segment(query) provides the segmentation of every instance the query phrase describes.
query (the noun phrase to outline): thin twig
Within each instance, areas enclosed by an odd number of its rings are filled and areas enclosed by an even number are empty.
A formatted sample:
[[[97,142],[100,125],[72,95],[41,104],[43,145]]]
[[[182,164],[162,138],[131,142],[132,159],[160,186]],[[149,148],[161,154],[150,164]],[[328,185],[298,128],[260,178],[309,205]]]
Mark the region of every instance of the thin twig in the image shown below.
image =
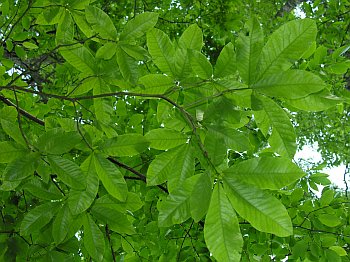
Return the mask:
[[[106,234],[110,247],[113,261],[116,262],[115,252],[114,251],[112,243],[110,236],[110,232],[108,226],[108,224],[106,224],[105,228]]]
[[[5,104],[9,106],[11,106],[15,107],[18,112],[18,113],[32,121],[40,125],[44,126],[45,124],[46,123],[42,120],[36,117],[23,109],[19,107],[11,101],[5,97],[0,95],[0,100]]]

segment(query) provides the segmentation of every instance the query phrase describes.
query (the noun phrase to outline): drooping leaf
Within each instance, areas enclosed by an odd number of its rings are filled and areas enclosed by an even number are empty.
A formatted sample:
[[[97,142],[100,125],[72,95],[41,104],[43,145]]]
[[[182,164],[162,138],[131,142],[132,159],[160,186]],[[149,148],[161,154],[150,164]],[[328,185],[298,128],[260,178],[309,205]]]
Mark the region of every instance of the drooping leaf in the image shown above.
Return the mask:
[[[64,59],[78,70],[87,75],[93,75],[96,70],[96,64],[94,56],[91,53],[86,47],[80,44],[77,44],[73,46],[64,47],[60,48],[60,52]]]
[[[297,99],[305,97],[313,93],[319,92],[321,90],[325,88],[325,84],[321,78],[316,75],[306,71],[298,70],[290,70],[288,71],[274,74],[266,77],[253,84],[252,88],[256,89],[259,92],[269,96],[276,97],[281,97],[289,99]]]
[[[152,57],[154,62],[160,70],[170,76],[174,74],[174,64],[173,59],[175,51],[174,47],[168,36],[160,30],[154,28],[147,33],[147,44],[149,52]]]
[[[119,48],[117,48],[116,54],[119,67],[120,70],[125,80],[129,81],[129,82],[134,84],[137,82],[138,78],[138,65],[137,61],[126,53],[123,49]]]
[[[292,106],[298,109],[306,111],[314,111],[312,112],[322,111],[326,110],[335,106],[343,101],[344,100],[340,97],[335,96],[326,91],[322,91],[317,93],[308,95],[308,96],[298,99],[293,99],[287,100],[287,103]]]
[[[2,177],[4,181],[14,182],[15,181],[19,181],[24,179],[30,176],[33,176],[37,165],[37,161],[39,160],[39,155],[36,153],[31,152],[27,154],[19,157],[15,159],[7,165],[3,173]]]
[[[25,147],[27,147],[26,141],[25,140],[23,136],[17,123],[3,119],[0,120],[1,124],[2,130],[19,144]]]
[[[257,66],[263,45],[263,39],[264,39],[262,30],[260,25],[257,19],[253,18],[247,22],[246,27],[249,35],[240,34],[240,35],[237,41],[237,64],[239,64],[238,70],[242,78],[248,85],[252,83],[256,77]]]
[[[206,141],[208,138],[209,140],[214,138],[215,137],[220,138],[218,139],[222,138],[227,149],[230,149],[238,151],[245,151],[250,149],[251,147],[249,140],[245,134],[235,129],[227,127],[215,125],[213,126],[209,126],[208,129],[209,131],[206,137]]]
[[[39,232],[41,228],[42,228],[49,223],[54,215],[57,211],[57,209],[58,203],[47,202],[34,208],[25,215],[22,221],[20,228],[21,235],[27,236],[35,232]]]
[[[94,201],[99,189],[99,179],[96,173],[92,156],[91,155],[82,163],[81,167],[82,171],[86,174],[87,185],[85,190],[70,190],[68,198],[68,204],[71,211],[74,216],[88,209]]]
[[[111,206],[101,205],[97,203],[92,207],[91,211],[94,217],[103,222],[104,223],[108,224],[109,229],[110,229],[121,234],[126,234],[130,235],[135,233],[135,230],[131,223],[128,219],[126,215],[118,211]]]
[[[191,193],[195,185],[196,179],[189,178],[185,180],[185,181],[181,187],[177,187],[174,191],[170,193],[166,200],[164,200],[158,203],[159,216],[158,217],[158,225],[161,227],[167,227],[184,222],[191,216],[190,211],[190,203]]]
[[[93,154],[94,165],[97,173],[103,185],[109,194],[121,201],[126,201],[128,189],[125,181],[123,176],[120,172],[117,167],[107,160],[100,155]]]
[[[4,142],[0,142],[0,163],[9,163],[13,160],[28,152],[28,151],[25,150],[25,148],[21,147],[14,143],[10,141],[2,141]]]
[[[341,224],[341,220],[340,219],[337,215],[333,214],[322,214],[317,217],[321,222],[323,224],[329,227],[335,227]]]
[[[155,94],[162,94],[164,93],[172,87],[174,86],[174,81],[172,78],[165,75],[157,74],[149,74],[144,76],[139,79],[139,83],[144,86],[144,89],[137,90],[138,93]]]
[[[218,261],[240,261],[240,255],[243,245],[243,239],[240,230],[236,214],[221,185],[220,184],[216,184],[213,191],[207,216],[206,216],[204,228],[204,238],[209,250]]]
[[[150,140],[150,147],[155,149],[164,150],[172,148],[186,143],[188,138],[187,135],[184,134],[175,130],[163,128],[157,128],[159,129],[154,129],[148,132],[145,136],[145,137],[149,142]]]
[[[284,110],[271,99],[263,96],[259,96],[259,100],[262,101],[263,109],[267,116],[269,120],[272,127],[272,133],[269,139],[269,143],[273,150],[283,156],[293,158],[296,151],[296,135],[293,127],[291,123],[289,118]]]
[[[175,148],[156,156],[156,157],[151,163],[148,169],[147,174],[147,185],[157,185],[162,183],[168,180],[168,184],[170,192],[178,186],[181,186],[184,180],[194,174],[194,156],[191,148],[189,144],[185,144]]]
[[[114,156],[132,156],[137,155],[146,150],[150,144],[147,138],[139,134],[126,134],[124,135],[120,135],[116,137],[106,140],[104,144],[102,145],[101,149],[108,154]]]
[[[263,48],[258,67],[258,80],[271,74],[287,70],[291,66],[291,62],[299,59],[314,41],[317,33],[316,22],[310,19],[304,19],[300,20],[295,20],[284,24],[271,35]]]
[[[67,9],[62,16],[61,21],[58,25],[56,33],[56,45],[72,44],[74,37],[74,23],[71,14],[70,14]]]
[[[200,221],[206,214],[208,210],[210,202],[212,189],[212,185],[211,178],[208,173],[201,173],[203,174],[196,175],[189,178],[190,179],[195,179],[195,183],[193,187],[192,192],[190,199],[191,216],[194,220],[196,222]]]
[[[85,214],[83,223],[84,229],[84,245],[90,256],[96,261],[101,261],[103,260],[103,256],[105,249],[105,241],[103,233],[101,231],[92,218],[89,214]]]
[[[78,133],[79,132],[64,132],[64,130],[60,129],[52,129],[42,134],[44,135],[40,136],[36,144],[36,147],[41,151],[48,154],[53,154],[60,155],[68,152],[72,149],[73,149],[76,144],[80,142],[82,138],[81,137]]]
[[[32,179],[23,185],[23,189],[27,192],[40,199],[47,200],[58,200],[63,198],[63,196],[61,192],[57,189],[57,187],[51,184],[47,185],[42,181],[38,179]]]
[[[158,13],[145,12],[138,15],[133,19],[128,22],[123,31],[120,37],[120,40],[126,41],[131,39],[138,38],[142,36],[156,24],[158,19]]]
[[[285,237],[291,235],[293,231],[291,220],[286,209],[276,198],[261,190],[251,185],[243,183],[231,176],[223,176],[224,184],[224,189],[234,208],[240,216],[247,220],[250,224],[258,230],[261,231],[274,234],[281,237]]]
[[[63,242],[67,235],[69,230],[70,225],[73,223],[73,217],[70,210],[67,205],[63,205],[65,206],[62,206],[55,218],[53,222],[52,231],[52,235],[56,244],[59,244]]]
[[[52,170],[57,174],[58,178],[64,182],[67,185],[74,189],[80,190],[84,190],[85,189],[87,184],[86,177],[77,164],[68,159],[58,156],[49,156],[48,159],[50,163]]]
[[[94,111],[96,116],[96,120],[99,121],[102,126],[104,125],[108,125],[110,122],[110,112],[112,111],[112,107],[108,102],[108,98],[102,98],[100,99],[94,99],[93,104],[94,102]],[[93,91],[93,95],[97,96],[98,95],[110,92],[110,88],[108,86],[101,78],[97,78],[95,82],[94,81]]]
[[[285,186],[289,185],[298,179],[304,176],[305,174],[301,169],[290,160],[286,158],[266,157],[260,157],[243,161],[230,167],[228,170],[223,171],[224,175],[230,177],[237,179],[244,183],[251,184],[261,189],[265,189],[278,190]]]
[[[117,36],[117,31],[110,17],[104,12],[100,9],[96,7],[92,6],[86,6],[85,11],[87,21],[91,24],[94,30],[100,37],[111,40],[116,40]]]

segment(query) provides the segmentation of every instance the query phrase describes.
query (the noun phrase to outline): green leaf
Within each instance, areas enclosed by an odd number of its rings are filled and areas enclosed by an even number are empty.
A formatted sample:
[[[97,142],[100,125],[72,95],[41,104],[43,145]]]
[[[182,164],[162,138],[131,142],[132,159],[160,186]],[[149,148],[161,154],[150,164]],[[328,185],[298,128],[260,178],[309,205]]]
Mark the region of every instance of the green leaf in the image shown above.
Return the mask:
[[[321,223],[329,227],[335,227],[340,225],[341,224],[341,220],[340,220],[339,216],[338,216],[334,214],[320,214],[322,215],[318,215],[318,219],[322,222]]]
[[[84,46],[80,44],[76,44],[76,45],[68,47],[64,47],[60,48],[60,52],[64,59],[78,70],[82,72],[87,75],[94,75],[96,70],[96,62],[94,57],[88,49]]]
[[[218,261],[240,261],[240,255],[243,245],[243,239],[241,234],[237,216],[221,185],[220,184],[216,184],[213,191],[207,216],[206,216],[204,228],[204,235],[205,241],[209,250]]]
[[[242,79],[249,85],[254,82],[255,77],[256,79],[257,66],[263,45],[264,36],[260,25],[257,19],[253,18],[246,23],[246,27],[249,35],[240,34],[237,43],[237,64],[239,64],[238,70]]]
[[[108,154],[114,156],[134,156],[139,154],[147,149],[149,145],[149,142],[147,138],[139,134],[127,134],[123,135],[120,135],[116,137],[106,140],[104,144],[102,145],[101,149]]]
[[[260,231],[274,234],[281,237],[290,236],[293,232],[291,220],[286,209],[276,198],[253,186],[241,182],[233,177],[227,176],[223,176],[225,191],[233,206],[240,216],[247,220],[253,227]]]
[[[2,141],[4,142],[0,142],[0,163],[9,163],[18,157],[26,153],[28,153],[28,151],[24,149],[25,148],[19,146],[15,143],[10,141]]]
[[[144,89],[139,90],[135,91],[139,93],[154,94],[162,94],[164,93],[175,85],[174,82],[173,78],[169,77],[165,75],[157,74],[149,74],[144,76],[139,79],[139,83],[144,86]]]
[[[112,111],[112,107],[108,101],[110,100],[101,98],[102,99],[94,99],[93,104],[94,102],[94,110],[96,115],[96,119],[99,121],[102,126],[105,125],[109,125],[110,121],[110,112]],[[97,80],[93,88],[93,95],[96,96],[101,94],[110,92],[110,90],[108,86],[101,78],[97,78]]]
[[[87,182],[87,186],[85,190],[81,191],[75,190],[70,190],[68,198],[68,204],[71,211],[74,216],[81,213],[88,209],[94,201],[99,189],[99,179],[96,173],[92,156],[91,155],[82,163],[81,168],[86,175]]]
[[[301,169],[290,160],[286,158],[266,157],[260,157],[243,161],[233,165],[228,169],[223,172],[225,176],[237,179],[244,183],[251,184],[261,189],[265,189],[278,190],[292,183],[298,179],[304,176],[305,174]]]
[[[67,205],[63,205],[65,206],[62,206],[53,222],[52,231],[52,235],[54,240],[57,245],[63,242],[68,234],[70,225],[73,223],[73,217],[70,210]]]
[[[158,29],[154,28],[147,33],[147,44],[149,52],[151,55],[156,66],[164,73],[170,76],[174,74],[174,63],[173,59],[174,59],[175,50],[173,45],[169,38],[165,33]]]
[[[208,210],[210,202],[211,195],[212,189],[211,176],[207,173],[203,173],[191,177],[189,178],[190,180],[195,179],[195,183],[193,187],[190,199],[190,205],[191,211],[190,209],[191,216],[194,220],[196,222],[200,221],[206,214]]]
[[[156,157],[151,163],[148,169],[147,174],[147,185],[157,185],[162,183],[168,180],[168,185],[170,192],[178,186],[181,186],[185,179],[193,175],[194,171],[194,156],[191,148],[189,144],[185,144],[175,148],[156,156]]]
[[[60,7],[56,7],[54,5],[53,7],[49,7],[43,10],[43,12],[38,15],[36,21],[37,24],[42,25],[53,25],[59,23],[61,19],[61,17],[64,11],[64,9]]]
[[[266,97],[259,96],[259,100],[262,102],[264,110],[269,120],[272,127],[272,133],[268,141],[273,150],[283,156],[293,158],[296,151],[296,135],[293,127],[288,116],[284,110],[272,100]]]
[[[284,24],[271,35],[263,48],[258,68],[258,80],[271,74],[287,70],[291,66],[291,62],[298,60],[315,40],[317,32],[316,22],[310,19],[304,19],[300,20],[295,20]]]
[[[119,47],[124,50],[124,52],[130,56],[131,57],[138,61],[140,61],[148,59],[149,57],[148,51],[142,47],[137,45],[133,45],[125,43],[119,43]]]
[[[191,206],[190,208],[190,203],[191,193],[195,185],[197,179],[192,179],[190,178],[185,181],[181,187],[177,187],[174,191],[170,193],[166,200],[158,202],[158,211],[159,209],[158,223],[159,227],[167,227],[171,226],[175,224],[179,224],[187,220],[191,216],[190,212]]]
[[[131,40],[135,38],[138,38],[142,36],[156,24],[158,19],[158,14],[156,13],[149,12],[145,12],[140,14],[139,14],[133,19],[128,22],[120,36],[120,40]]]
[[[137,82],[138,78],[138,70],[139,70],[137,61],[126,53],[123,49],[119,48],[117,48],[116,54],[119,67],[120,70],[125,80],[126,80],[134,84]]]
[[[121,201],[125,201],[127,197],[128,188],[123,176],[119,170],[116,166],[106,159],[99,155],[93,154],[94,164],[97,173],[105,188],[110,195]]]
[[[276,73],[270,76],[268,76],[260,80],[256,83],[251,86],[259,92],[269,96],[276,97],[281,97],[289,99],[296,99],[305,97],[313,93],[319,92],[321,90],[325,88],[325,84],[321,78],[309,72],[300,70],[291,70],[284,72]]]
[[[70,160],[67,159],[59,156],[49,156],[48,159],[52,168],[53,171],[57,174],[58,178],[64,182],[65,184],[74,189],[80,190],[84,190],[85,189],[87,184],[86,181],[86,177],[82,171],[81,170],[79,166]]]
[[[292,106],[300,110],[316,112],[319,111],[323,111],[333,107],[337,105],[338,104],[343,102],[343,99],[339,97],[330,94],[329,92],[325,91],[321,91],[321,92],[313,94],[311,94],[305,97],[299,99],[287,100],[287,103]]]
[[[111,40],[116,40],[117,38],[117,31],[110,17],[104,12],[100,9],[96,7],[92,6],[86,6],[85,11],[87,21],[91,24],[94,30],[100,37]]]
[[[72,44],[74,39],[74,22],[70,13],[67,9],[64,13],[64,14],[61,19],[62,19],[60,23],[58,24],[56,34],[56,45],[59,45]]]
[[[84,223],[83,221],[84,231],[84,236],[83,238],[84,242],[84,246],[88,252],[91,257],[96,261],[103,261],[103,256],[105,249],[105,242],[104,235],[88,213],[84,217]]]
[[[175,52],[174,58],[175,74],[177,78],[182,79],[186,78],[190,76],[192,72],[192,68],[190,63],[189,54],[190,49],[181,48],[177,48]]]
[[[57,187],[52,184],[46,185],[45,183],[38,179],[35,178],[30,180],[30,181],[23,185],[23,189],[39,199],[50,200],[58,200],[63,198],[62,194],[57,188]]]
[[[21,235],[22,235],[26,236],[36,232],[39,232],[41,228],[42,228],[49,223],[54,215],[57,211],[57,209],[58,203],[54,203],[48,202],[36,207],[27,213],[24,217],[21,224],[20,229]]]
[[[224,77],[235,74],[236,70],[236,55],[234,49],[234,47],[232,43],[228,43],[222,50],[216,62],[214,73],[214,76],[219,78]]]
[[[192,69],[195,75],[202,79],[207,79],[211,78],[213,74],[213,70],[211,65],[208,59],[202,54],[199,51],[191,50],[189,52],[189,58]]]
[[[117,45],[113,42],[108,42],[102,46],[97,50],[96,54],[96,58],[99,58],[107,60],[111,59],[115,54],[117,49]]]
[[[150,147],[153,148],[160,150],[164,150],[172,148],[186,143],[188,139],[188,136],[178,131],[170,129],[162,128],[157,128],[159,129],[154,129],[148,132],[145,136],[145,137],[149,142],[150,140]]]
[[[201,29],[195,24],[193,24],[188,27],[183,33],[179,39],[179,46],[182,48],[195,50],[200,52],[203,45],[203,35]]]
[[[328,248],[334,251],[340,256],[346,256],[347,254],[346,250],[343,248],[339,246],[332,246]]]
[[[225,147],[228,149],[230,149],[238,151],[246,151],[250,149],[251,145],[247,136],[243,133],[235,129],[223,126],[215,125],[208,127],[208,132],[206,136],[206,142],[207,144],[209,139],[210,140],[215,138],[219,139],[223,139]]]
[[[23,42],[23,46],[28,49],[35,50],[33,49],[38,49],[39,48],[36,44],[29,42]]]
[[[88,22],[87,21],[85,13],[77,10],[70,11],[73,16],[74,20],[78,27],[83,33],[87,37],[91,37],[96,33],[94,33],[92,28]]]
[[[60,129],[56,128],[58,129],[52,129],[46,132],[42,135],[39,138],[36,144],[36,146],[40,151],[48,154],[52,154],[61,155],[61,154],[69,152],[70,150],[74,148],[74,146],[80,142],[82,138],[81,137],[77,132],[64,132],[64,130]]]
[[[39,159],[39,155],[36,153],[28,153],[28,154],[21,156],[20,156],[8,164],[5,169],[2,176],[4,181],[11,181],[9,182],[19,181],[24,179],[30,176],[34,176],[34,172],[36,168],[37,164],[37,162]]]
[[[106,224],[108,224],[109,229],[110,229],[121,234],[126,234],[130,235],[136,233],[134,228],[130,221],[128,219],[126,215],[118,211],[112,207],[110,206],[102,206],[98,204],[96,204],[92,207],[91,211],[94,217]]]
[[[1,126],[3,131],[12,138],[19,144],[25,147],[27,147],[27,145],[24,139],[19,127],[17,123],[3,119],[1,119]]]

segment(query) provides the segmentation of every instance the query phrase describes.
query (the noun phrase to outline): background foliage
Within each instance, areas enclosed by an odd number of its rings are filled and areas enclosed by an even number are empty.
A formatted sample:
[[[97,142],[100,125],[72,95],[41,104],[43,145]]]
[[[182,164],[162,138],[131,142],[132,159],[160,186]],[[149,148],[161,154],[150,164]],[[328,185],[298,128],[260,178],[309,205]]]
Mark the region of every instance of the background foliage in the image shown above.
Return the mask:
[[[2,0],[0,7],[0,125],[0,202],[0,260],[9,261],[213,261],[348,261],[350,234],[346,176],[349,169],[349,69],[350,1],[205,1],[182,1],[36,0]],[[321,163],[295,163],[293,157],[298,148],[317,142],[323,158]],[[336,166],[342,163],[347,167],[344,176],[345,190],[336,189],[321,170],[327,166]],[[313,192],[320,184],[324,187],[319,198]],[[301,11],[307,18],[299,19]]]

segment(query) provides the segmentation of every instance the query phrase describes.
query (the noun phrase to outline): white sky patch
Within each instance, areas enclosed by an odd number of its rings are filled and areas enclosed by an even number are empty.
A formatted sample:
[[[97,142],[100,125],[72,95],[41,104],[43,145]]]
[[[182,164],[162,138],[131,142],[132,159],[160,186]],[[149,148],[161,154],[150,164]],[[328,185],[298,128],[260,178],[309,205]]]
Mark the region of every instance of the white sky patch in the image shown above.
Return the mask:
[[[295,156],[294,158],[296,162],[302,161],[302,160],[313,163],[318,163],[322,161],[322,157],[320,153],[318,151],[318,146],[316,142],[315,144],[311,145],[307,145],[303,146],[302,150],[298,151]],[[329,180],[340,189],[344,189],[347,187],[346,186],[343,179],[344,179],[344,173],[346,168],[344,164],[338,165],[340,166],[329,168],[325,168],[322,170],[320,170],[321,173],[325,173],[329,175]],[[321,185],[319,188],[319,192],[314,192],[319,196],[323,188]],[[347,180],[349,184],[349,179],[347,179]]]
[[[303,19],[307,16],[306,15],[301,8],[301,7],[299,4],[294,10],[295,16],[300,18]]]

